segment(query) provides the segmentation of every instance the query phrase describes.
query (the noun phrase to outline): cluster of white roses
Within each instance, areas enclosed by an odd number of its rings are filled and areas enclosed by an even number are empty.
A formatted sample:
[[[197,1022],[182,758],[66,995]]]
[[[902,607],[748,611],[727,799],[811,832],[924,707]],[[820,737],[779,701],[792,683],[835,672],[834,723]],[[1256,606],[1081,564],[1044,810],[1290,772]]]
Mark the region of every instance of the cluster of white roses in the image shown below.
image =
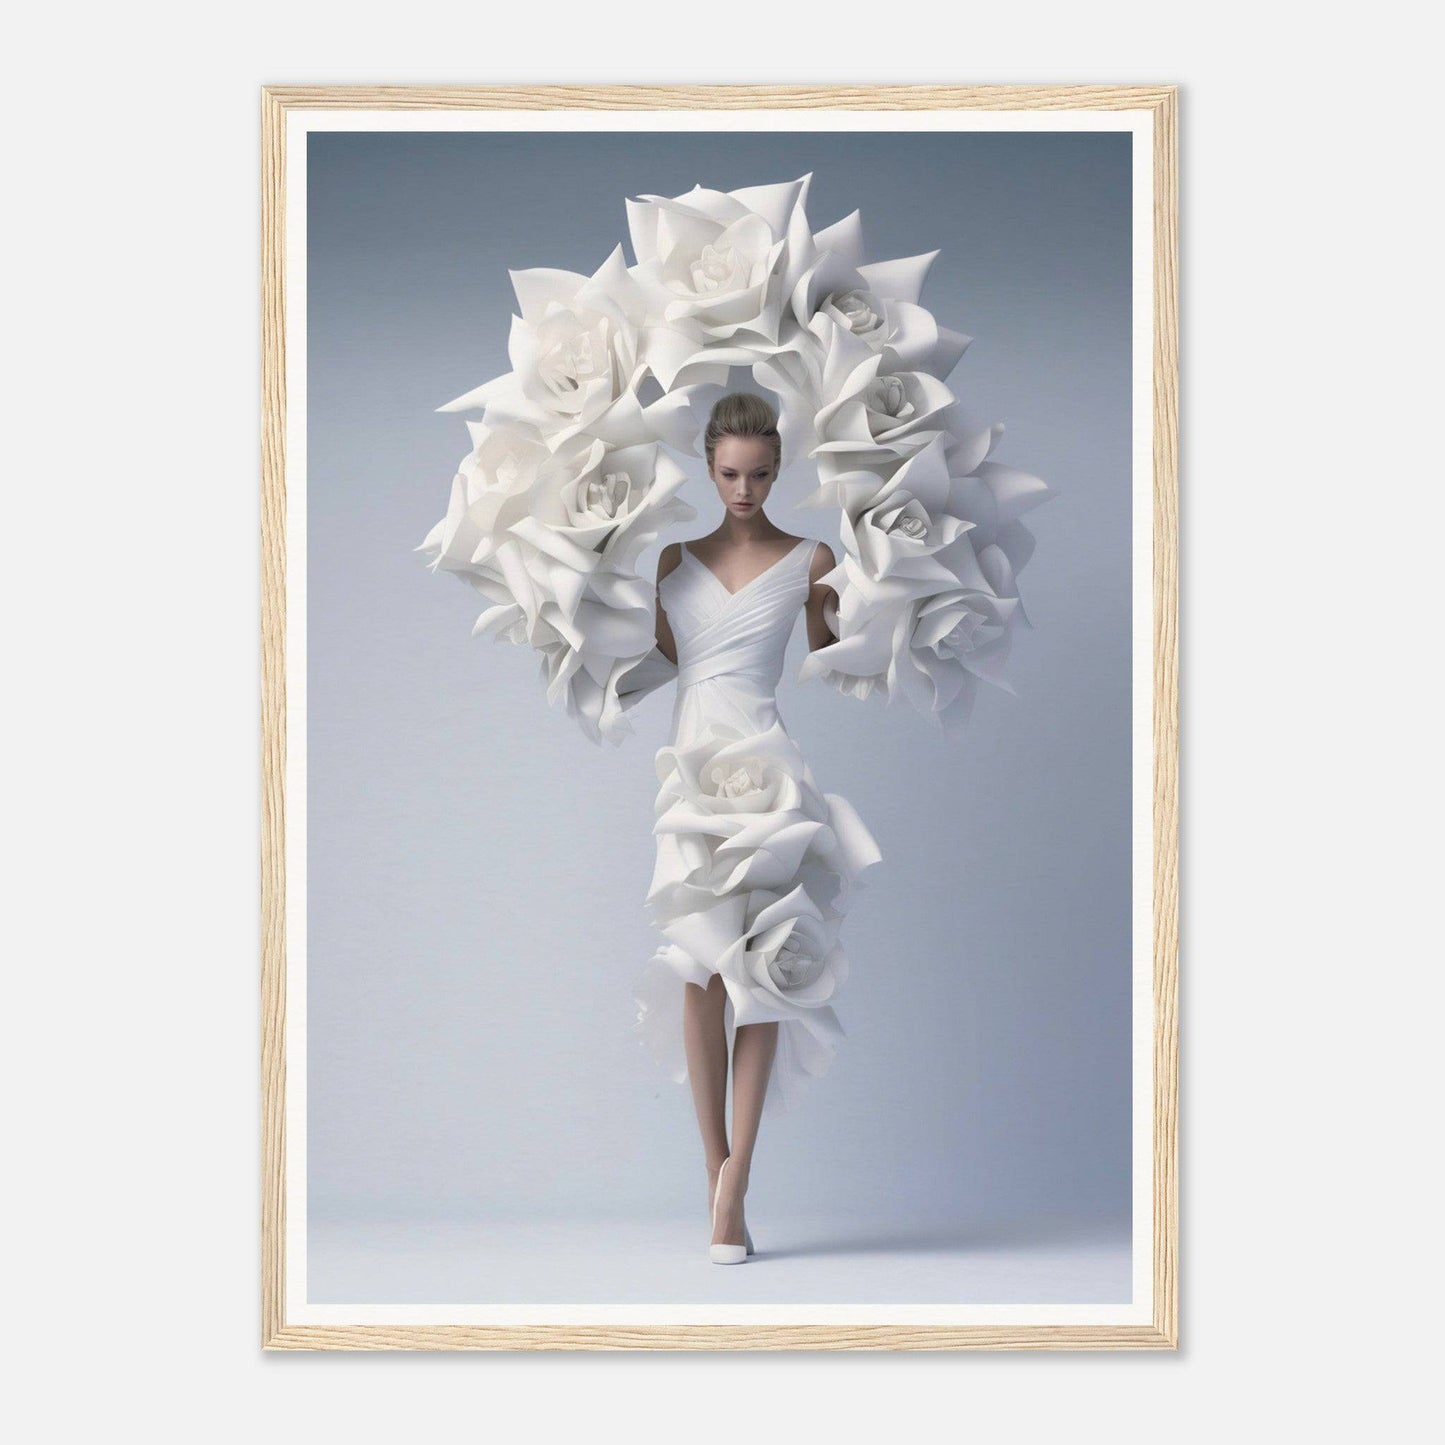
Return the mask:
[[[843,1032],[830,1000],[847,977],[848,963],[838,938],[848,896],[862,871],[880,860],[875,841],[844,797],[819,791],[799,749],[778,722],[763,733],[749,734],[715,724],[695,743],[661,748],[655,762],[661,786],[656,805],[657,863],[646,902],[667,941],[649,965],[675,989],[677,977],[706,987],[713,973],[723,977],[738,1025],[783,1019],[802,1024],[806,1037],[792,1044],[807,1047],[804,1072],[823,1072]],[[644,981],[641,1002],[653,995]]]
[[[510,272],[520,308],[508,339],[512,369],[441,409],[481,411],[443,518],[417,549],[476,588],[490,602],[474,628],[539,650],[551,702],[562,700],[593,740],[626,735],[625,708],[666,678],[654,646],[654,595],[637,571],[638,556],[665,527],[696,515],[676,494],[685,475],[662,447],[693,455],[706,409],[737,366],[778,395],[785,460],[812,459],[822,483],[803,505],[839,507],[843,559],[825,578],[840,600],[828,617],[838,641],[807,656],[802,676],[819,675],[854,696],[903,694],[926,713],[951,721],[967,716],[979,679],[1000,683],[1012,628],[1022,616],[1015,579],[1033,545],[1018,516],[1048,493],[1038,479],[987,460],[1003,429],[969,424],[945,381],[970,339],[939,325],[917,298],[936,254],[865,263],[858,212],[814,233],[806,219],[807,174],[792,182],[721,192],[700,187],[674,198],[647,195],[625,204],[636,265],[627,266],[619,245],[593,276],[543,268]]]

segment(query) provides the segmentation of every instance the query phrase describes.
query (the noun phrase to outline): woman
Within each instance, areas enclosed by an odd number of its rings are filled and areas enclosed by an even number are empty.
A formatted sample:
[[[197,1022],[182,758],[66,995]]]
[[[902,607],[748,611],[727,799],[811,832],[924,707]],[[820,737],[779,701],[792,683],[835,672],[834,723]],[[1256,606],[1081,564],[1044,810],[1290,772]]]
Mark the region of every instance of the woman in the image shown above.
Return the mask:
[[[725,510],[720,525],[708,536],[663,548],[657,569],[656,647],[678,670],[671,745],[658,753],[657,867],[647,901],[669,942],[652,958],[636,992],[644,1041],[666,1058],[680,977],[685,1076],[690,1082],[707,1164],[713,1262],[741,1263],[753,1252],[743,1208],[763,1108],[789,1109],[802,1082],[827,1070],[842,1031],[828,999],[847,974],[837,930],[855,876],[880,857],[872,837],[843,798],[822,793],[782,725],[774,695],[798,612],[804,611],[810,650],[835,641],[824,612],[833,590],[822,580],[835,565],[829,546],[783,532],[763,510],[781,463],[781,441],[773,408],[758,395],[726,395],[714,406],[704,438],[708,472]],[[729,1004],[733,1015],[731,1141],[726,1122]]]

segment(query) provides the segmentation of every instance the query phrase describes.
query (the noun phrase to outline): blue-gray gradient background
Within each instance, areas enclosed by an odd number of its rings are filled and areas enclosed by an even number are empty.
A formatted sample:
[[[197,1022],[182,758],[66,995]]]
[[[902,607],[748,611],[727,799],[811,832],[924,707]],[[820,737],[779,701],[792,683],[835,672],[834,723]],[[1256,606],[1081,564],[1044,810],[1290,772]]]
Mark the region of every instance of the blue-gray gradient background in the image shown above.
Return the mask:
[[[927,1220],[1050,1232],[1073,1226],[1127,1237],[1130,1217],[1130,137],[1118,134],[774,133],[313,134],[309,140],[308,1182],[312,1224],[382,1221],[394,1232],[443,1222],[700,1216],[703,1172],[689,1092],[665,1078],[634,1039],[631,985],[657,942],[641,905],[652,867],[653,752],[666,742],[672,690],[646,700],[624,747],[598,748],[544,698],[531,652],[468,635],[481,601],[412,550],[444,510],[451,476],[468,443],[462,419],[434,408],[508,368],[509,267],[592,271],[626,235],[624,197],[812,178],[808,212],[815,229],[859,208],[870,260],[941,249],[922,299],[943,322],[976,338],[949,382],[979,412],[1008,426],[995,458],[1038,473],[1057,494],[1028,518],[1039,544],[1022,584],[1034,631],[1022,631],[1010,671],[1018,697],[986,687],[965,735],[945,740],[901,702],[887,707],[795,681],[804,631],[794,633],[779,708],[825,789],[845,793],[877,836],[885,859],[855,901],[843,935],[854,969],[838,1009],[850,1037],[800,1112],[763,1126],[749,1199],[750,1221],[835,1211],[876,1230]],[[781,527],[837,543],[832,514],[793,508],[804,482],[796,475],[768,504]],[[675,535],[703,535],[720,517],[700,462],[691,462],[687,498],[702,514]]]

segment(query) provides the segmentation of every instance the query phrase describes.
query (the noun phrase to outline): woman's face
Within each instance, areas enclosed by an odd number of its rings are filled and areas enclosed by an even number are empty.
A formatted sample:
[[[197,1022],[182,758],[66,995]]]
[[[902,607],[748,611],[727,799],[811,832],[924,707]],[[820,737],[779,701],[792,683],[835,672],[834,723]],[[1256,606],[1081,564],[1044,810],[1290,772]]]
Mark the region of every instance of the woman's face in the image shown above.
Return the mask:
[[[767,438],[726,436],[719,439],[714,448],[713,461],[709,473],[725,506],[732,515],[741,519],[759,515],[776,475],[773,445]]]

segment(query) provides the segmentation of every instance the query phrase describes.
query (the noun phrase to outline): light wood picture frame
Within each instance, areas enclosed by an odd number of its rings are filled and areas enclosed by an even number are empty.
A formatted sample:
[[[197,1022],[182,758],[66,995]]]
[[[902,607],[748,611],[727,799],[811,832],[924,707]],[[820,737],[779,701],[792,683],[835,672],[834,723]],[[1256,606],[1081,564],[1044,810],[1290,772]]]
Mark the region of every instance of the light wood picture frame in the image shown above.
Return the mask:
[[[1178,586],[1177,89],[1173,86],[778,86],[538,86],[491,87],[273,86],[262,90],[262,564],[261,1111],[262,1185],[262,1345],[271,1350],[932,1350],[1175,1349],[1179,1345],[1178,1096]],[[296,710],[288,716],[288,460],[305,441],[305,417],[297,413],[301,379],[288,372],[288,223],[297,199],[288,192],[288,161],[298,119],[326,112],[391,112],[399,116],[524,111],[856,111],[861,128],[870,113],[952,111],[1005,116],[1127,115],[1149,149],[1152,213],[1145,217],[1152,310],[1146,341],[1152,350],[1151,415],[1135,417],[1136,469],[1140,436],[1146,436],[1153,536],[1133,540],[1152,557],[1152,855],[1149,861],[1152,976],[1148,981],[1147,1039],[1134,1058],[1146,1060],[1149,1084],[1148,1272],[1136,1322],[651,1324],[316,1323],[297,1310],[288,1263],[295,1245],[295,1219],[288,1217],[288,1181],[301,1164],[289,1151],[288,1064],[296,1058],[304,1012],[288,989],[288,921],[297,898],[288,896],[287,819],[305,800],[288,794],[288,725],[295,748]]]

